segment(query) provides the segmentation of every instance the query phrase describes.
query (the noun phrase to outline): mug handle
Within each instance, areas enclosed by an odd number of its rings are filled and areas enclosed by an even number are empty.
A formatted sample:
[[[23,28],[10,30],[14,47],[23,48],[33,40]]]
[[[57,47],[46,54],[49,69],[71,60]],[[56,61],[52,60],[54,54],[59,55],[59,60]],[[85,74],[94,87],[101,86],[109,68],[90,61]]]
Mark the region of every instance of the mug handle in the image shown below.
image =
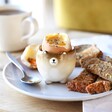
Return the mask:
[[[31,17],[26,17],[28,18],[23,19],[22,24],[26,22],[27,20],[30,24],[30,26],[31,24],[33,28],[30,28],[30,29],[29,33],[23,36],[22,39],[23,40],[27,40],[28,39],[37,33],[38,29],[38,24],[35,18]]]

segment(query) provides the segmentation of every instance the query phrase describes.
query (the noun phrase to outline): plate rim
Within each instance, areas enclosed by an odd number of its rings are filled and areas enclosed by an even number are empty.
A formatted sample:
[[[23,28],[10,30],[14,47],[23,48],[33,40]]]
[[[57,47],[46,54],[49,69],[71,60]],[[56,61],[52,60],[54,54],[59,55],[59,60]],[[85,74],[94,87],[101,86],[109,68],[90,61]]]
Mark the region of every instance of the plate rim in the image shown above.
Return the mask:
[[[67,98],[63,97],[57,97],[49,96],[51,97],[43,95],[40,95],[36,94],[38,95],[33,95],[29,92],[27,92],[23,90],[22,90],[19,88],[15,86],[11,83],[9,81],[5,74],[6,70],[7,67],[11,64],[13,63],[9,62],[10,63],[6,64],[3,70],[2,75],[5,82],[12,88],[20,93],[25,94],[25,95],[37,98],[45,100],[58,101],[84,101],[91,100],[99,98],[104,97],[108,95],[112,94],[112,90],[110,91],[109,91],[102,93],[97,94],[89,96],[84,96],[82,100],[82,98],[78,98],[74,97],[76,98],[70,97],[72,98],[66,97]],[[81,93],[84,94],[89,94],[87,93]]]

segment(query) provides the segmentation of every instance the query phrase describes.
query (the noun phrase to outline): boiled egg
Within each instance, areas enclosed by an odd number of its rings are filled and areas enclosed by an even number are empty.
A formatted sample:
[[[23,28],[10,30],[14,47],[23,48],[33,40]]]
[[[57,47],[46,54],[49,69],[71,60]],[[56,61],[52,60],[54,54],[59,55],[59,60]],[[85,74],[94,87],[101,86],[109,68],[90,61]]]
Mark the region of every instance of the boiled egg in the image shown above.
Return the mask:
[[[66,33],[56,33],[52,34],[48,34],[44,39],[42,43],[42,50],[45,51],[50,52],[48,53],[53,53],[57,54],[58,53],[67,52],[71,50],[72,49],[70,39]]]
[[[23,52],[21,56],[21,60],[23,64],[30,68],[35,69],[37,68],[36,61],[36,54],[38,50],[39,46],[40,45],[30,44],[32,45],[28,45]]]

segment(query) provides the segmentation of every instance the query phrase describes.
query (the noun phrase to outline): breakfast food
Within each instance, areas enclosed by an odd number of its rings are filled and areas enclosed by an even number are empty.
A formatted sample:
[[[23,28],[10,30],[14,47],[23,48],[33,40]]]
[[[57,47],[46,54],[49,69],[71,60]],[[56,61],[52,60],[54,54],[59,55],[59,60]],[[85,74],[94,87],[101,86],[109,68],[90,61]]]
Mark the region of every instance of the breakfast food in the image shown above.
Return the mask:
[[[67,83],[67,87],[70,89],[68,90],[75,91],[83,93],[87,93],[86,88],[88,85],[96,81],[97,77],[98,76],[91,73],[86,70],[84,70],[79,74],[80,75]]]
[[[83,70],[79,75],[79,76],[72,80],[67,83],[67,87],[70,89],[68,90],[75,91],[83,93],[87,93],[86,92],[90,94],[96,94],[104,92],[109,91],[112,89],[112,74],[111,76],[112,70],[112,58],[111,58],[108,56],[105,57],[105,59],[101,58],[102,59],[91,57],[92,56],[87,57],[89,56],[85,57],[80,60],[81,66],[82,67],[84,68],[84,72]],[[95,80],[94,78],[95,76]]]
[[[62,33],[58,33],[54,34],[48,34],[44,39],[42,43],[42,45],[40,45],[37,53],[36,60],[38,66],[38,70],[42,76],[44,80],[48,85],[48,83],[57,82],[64,83],[68,80],[67,79],[73,70],[74,70],[76,61],[76,55],[74,47],[73,49],[72,49],[70,40],[68,36],[66,35],[68,34]],[[67,69],[64,69],[65,68]]]
[[[70,91],[74,91],[82,93],[96,94],[104,92],[109,91],[112,89],[112,82],[109,81],[101,78],[96,75],[89,72],[87,70],[83,70],[79,75],[79,76],[70,81],[66,84],[68,88]]]
[[[94,58],[88,57],[81,60],[81,66],[90,72],[94,74],[96,74],[103,78],[112,82],[112,64],[109,62],[103,61],[97,58]]]
[[[71,50],[72,49],[70,40],[68,36],[66,35],[68,34],[62,33],[57,33],[53,34],[48,34],[44,39],[42,43],[42,50],[44,51],[48,51],[46,52],[57,54],[58,53],[67,52]]]
[[[110,81],[105,80],[101,78],[98,78],[97,81],[91,84],[90,84],[86,87],[86,91],[90,94],[96,94],[108,91],[110,91],[112,88],[111,86],[112,84]]]
[[[37,54],[36,59],[38,67],[38,70],[42,76],[44,80],[48,85],[48,83],[57,82],[64,83],[68,80],[67,79],[75,67],[76,60],[75,55],[75,51],[74,49],[66,53],[67,52],[64,52],[60,54],[56,54],[47,52],[42,50],[41,46],[40,46]]]
[[[30,44],[32,45],[27,46],[21,56],[21,60],[23,64],[30,68],[35,69],[37,68],[36,61],[36,54],[39,46],[34,44]]]
[[[28,67],[34,69],[36,69],[38,64],[38,70],[42,76],[42,77],[46,84],[48,84],[54,82],[67,83],[66,85],[70,91],[74,91],[83,93],[96,94],[104,92],[109,91],[112,89],[111,87],[112,81],[112,58],[108,57],[110,56],[105,56],[105,59],[102,52],[96,45],[85,44],[72,47],[71,44],[69,37],[64,33],[56,33],[54,34],[48,34],[44,39],[42,43],[42,45],[38,45],[32,44],[26,47],[21,57],[21,61]],[[79,67],[80,67],[84,68],[82,72],[76,77],[74,79],[70,80],[67,82],[67,80],[70,75],[74,69],[75,67],[75,65]]]
[[[81,45],[75,46],[76,54],[76,66],[82,66],[80,64],[80,60],[85,57],[90,57],[88,56],[94,57],[98,57],[98,58],[102,57],[103,54],[101,50],[99,48],[98,49],[96,45],[86,44]]]

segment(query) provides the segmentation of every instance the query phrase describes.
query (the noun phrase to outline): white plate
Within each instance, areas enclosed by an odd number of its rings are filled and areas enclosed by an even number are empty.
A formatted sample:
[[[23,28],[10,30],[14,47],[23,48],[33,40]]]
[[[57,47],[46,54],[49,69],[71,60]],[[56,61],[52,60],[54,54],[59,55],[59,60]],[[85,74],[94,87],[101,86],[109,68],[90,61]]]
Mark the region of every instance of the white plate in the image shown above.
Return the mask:
[[[51,83],[53,84],[46,85],[43,81],[37,85],[28,85],[21,82],[20,81],[21,73],[17,67],[11,63],[9,63],[4,69],[3,73],[3,77],[7,84],[16,90],[24,94],[34,97],[42,99],[50,100],[61,101],[80,101],[94,99],[108,95],[112,93],[112,91],[102,93],[94,95],[91,95],[86,93],[82,93],[70,91],[68,91],[68,89],[65,84],[55,83]],[[24,66],[24,67],[31,76],[33,76],[38,75],[41,79],[41,77],[38,71],[37,70],[33,70],[29,69]],[[69,80],[77,76],[82,70],[81,68],[75,68],[72,74],[70,75]],[[19,60],[20,62],[20,59]]]

